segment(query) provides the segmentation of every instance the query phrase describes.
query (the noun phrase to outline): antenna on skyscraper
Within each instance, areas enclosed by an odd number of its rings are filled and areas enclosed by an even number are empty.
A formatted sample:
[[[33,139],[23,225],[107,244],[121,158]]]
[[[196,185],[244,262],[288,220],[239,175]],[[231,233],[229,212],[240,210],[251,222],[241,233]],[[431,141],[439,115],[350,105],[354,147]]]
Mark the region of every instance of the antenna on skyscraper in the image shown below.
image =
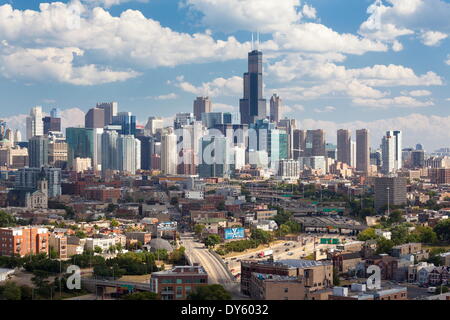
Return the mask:
[[[259,48],[260,42],[259,31],[257,31],[257,50],[259,50]]]
[[[254,49],[254,35],[252,31],[251,40],[252,38],[251,43],[251,51],[255,50]]]

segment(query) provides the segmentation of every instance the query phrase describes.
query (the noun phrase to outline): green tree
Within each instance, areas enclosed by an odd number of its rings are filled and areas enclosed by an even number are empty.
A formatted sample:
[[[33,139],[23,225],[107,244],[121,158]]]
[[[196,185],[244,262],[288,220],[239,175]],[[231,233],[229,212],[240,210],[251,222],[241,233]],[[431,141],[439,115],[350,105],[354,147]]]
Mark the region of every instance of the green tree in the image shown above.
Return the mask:
[[[16,223],[16,219],[12,215],[0,210],[0,227],[11,227],[15,225]]]
[[[394,245],[394,242],[383,237],[382,237],[378,239],[377,244],[377,253],[379,254],[384,253],[389,254],[391,251]]]
[[[219,202],[217,206],[217,210],[222,211],[224,211],[226,209],[225,205],[225,201],[220,201],[222,202]]]
[[[102,248],[98,246],[95,246],[94,248],[94,252],[100,254],[103,252]]]
[[[213,234],[205,238],[204,243],[207,247],[212,247],[220,243],[221,241],[221,239],[219,235]]]
[[[389,224],[392,224],[399,223],[404,220],[403,219],[402,212],[398,210],[394,210],[389,216],[388,221]]]
[[[272,236],[271,233],[268,232],[260,229],[254,229],[252,230],[251,239],[256,240],[262,243],[267,244],[272,240]]]
[[[50,259],[56,259],[58,258],[58,254],[56,250],[52,247],[51,247],[49,251],[49,255]]]
[[[201,235],[205,229],[206,227],[205,225],[201,224],[196,224],[194,227],[194,231],[197,236],[201,236]]]
[[[110,226],[113,227],[117,227],[119,226],[119,222],[117,220],[113,219],[112,219],[110,223]]]
[[[447,220],[442,220],[434,227],[434,231],[436,234],[439,240],[445,242],[450,242],[450,219],[445,219]]]
[[[232,297],[231,297],[230,293],[225,290],[223,286],[216,284],[212,284],[214,285],[210,285],[200,286],[196,288],[189,294],[188,299],[189,300],[231,300]]]
[[[86,233],[80,230],[79,230],[75,232],[75,236],[81,239],[83,239],[87,237]]]
[[[376,232],[377,231],[373,228],[367,228],[358,234],[357,239],[360,241],[365,241],[378,238],[377,237]]]
[[[21,289],[16,283],[9,281],[3,285],[0,289],[0,297],[1,297],[6,300],[21,300]]]
[[[158,294],[151,292],[136,292],[124,296],[123,299],[126,300],[159,300],[160,298]]]
[[[417,226],[415,232],[417,233],[419,240],[419,242],[424,243],[431,244],[435,244],[438,240],[438,238],[436,232],[430,227],[424,226]]]

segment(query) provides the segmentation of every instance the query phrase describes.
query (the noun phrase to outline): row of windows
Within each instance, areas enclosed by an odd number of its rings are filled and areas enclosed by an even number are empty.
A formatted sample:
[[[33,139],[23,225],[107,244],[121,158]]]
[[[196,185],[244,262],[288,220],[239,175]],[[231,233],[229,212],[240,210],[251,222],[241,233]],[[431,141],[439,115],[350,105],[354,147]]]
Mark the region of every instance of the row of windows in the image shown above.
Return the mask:
[[[202,279],[184,279],[184,282],[183,279],[162,279],[159,281],[163,284],[178,284],[187,283],[185,284],[194,283],[206,283],[206,279]]]

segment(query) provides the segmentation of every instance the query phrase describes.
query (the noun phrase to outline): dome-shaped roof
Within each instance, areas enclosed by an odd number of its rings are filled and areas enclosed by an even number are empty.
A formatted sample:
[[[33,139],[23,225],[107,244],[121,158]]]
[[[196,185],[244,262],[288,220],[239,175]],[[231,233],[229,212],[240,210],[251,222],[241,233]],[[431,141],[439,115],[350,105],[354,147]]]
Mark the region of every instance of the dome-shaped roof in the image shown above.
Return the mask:
[[[152,239],[149,244],[151,248],[152,253],[153,252],[159,249],[165,249],[169,252],[172,252],[173,250],[173,249],[170,243],[166,240],[159,238],[154,238],[156,239]]]

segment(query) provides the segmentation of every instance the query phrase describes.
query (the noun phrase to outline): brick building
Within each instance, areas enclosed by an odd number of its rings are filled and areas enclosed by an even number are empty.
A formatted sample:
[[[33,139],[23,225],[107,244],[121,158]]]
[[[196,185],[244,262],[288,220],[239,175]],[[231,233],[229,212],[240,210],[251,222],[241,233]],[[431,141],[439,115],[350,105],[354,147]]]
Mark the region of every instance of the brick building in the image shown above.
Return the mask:
[[[162,300],[186,300],[189,294],[198,287],[207,285],[208,281],[208,275],[202,266],[193,265],[195,266],[177,266],[170,270],[156,272],[152,273],[150,285],[152,292],[159,294]]]
[[[0,256],[6,256],[19,255],[22,257],[29,254],[48,253],[49,251],[48,246],[49,236],[48,229],[41,227],[14,227],[12,228],[0,228]]]

